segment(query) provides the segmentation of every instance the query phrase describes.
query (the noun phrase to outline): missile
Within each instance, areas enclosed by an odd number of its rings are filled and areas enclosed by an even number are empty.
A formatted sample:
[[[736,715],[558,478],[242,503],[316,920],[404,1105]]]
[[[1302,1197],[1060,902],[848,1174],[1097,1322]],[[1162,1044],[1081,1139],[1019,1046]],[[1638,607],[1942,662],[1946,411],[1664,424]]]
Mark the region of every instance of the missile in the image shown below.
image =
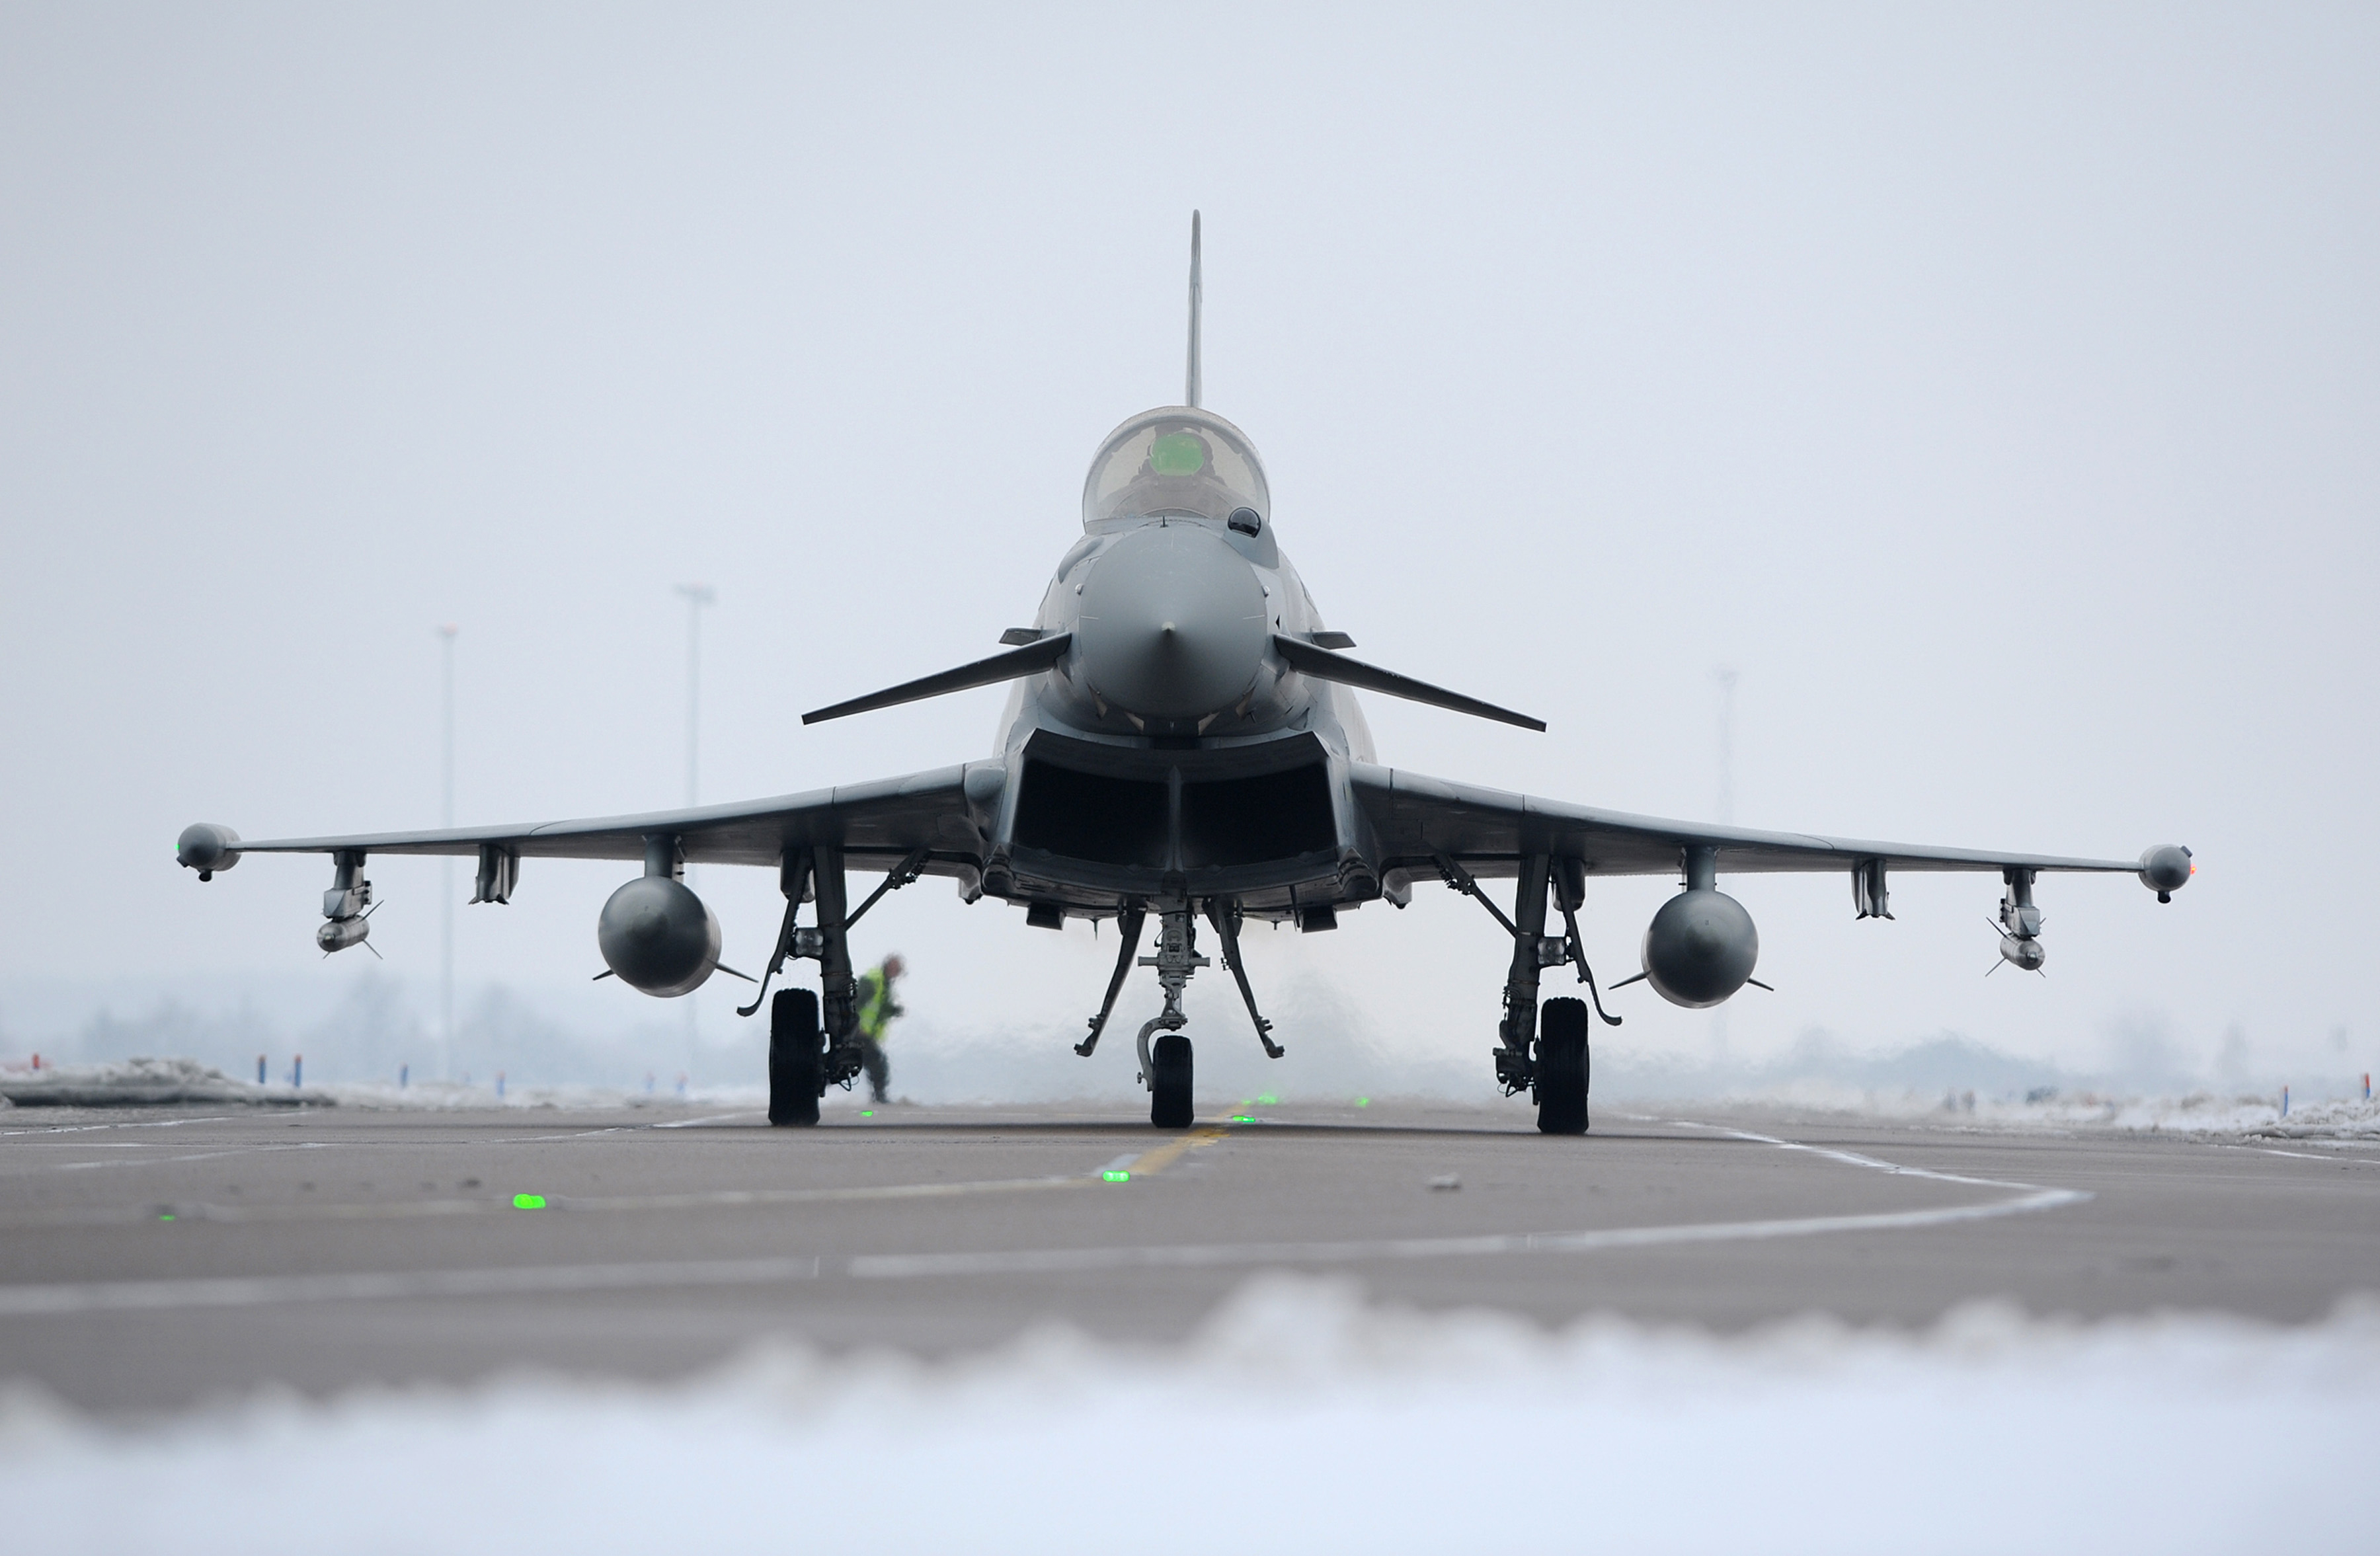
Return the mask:
[[[318,930],[315,937],[318,946],[327,954],[364,942],[369,931],[367,919],[358,917],[326,920]]]
[[[2000,954],[2006,961],[2022,970],[2038,971],[2046,962],[2046,948],[2039,939],[2003,934],[2000,942]]]

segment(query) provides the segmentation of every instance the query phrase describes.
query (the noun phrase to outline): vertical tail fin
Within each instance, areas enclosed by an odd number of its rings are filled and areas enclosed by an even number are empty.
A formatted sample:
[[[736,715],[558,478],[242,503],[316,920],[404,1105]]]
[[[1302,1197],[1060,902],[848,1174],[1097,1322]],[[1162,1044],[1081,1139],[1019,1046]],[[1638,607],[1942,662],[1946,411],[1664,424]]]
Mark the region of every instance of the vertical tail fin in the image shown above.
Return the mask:
[[[1202,298],[1199,212],[1194,210],[1191,237],[1191,258],[1189,278],[1189,315],[1186,384],[1184,405],[1197,408],[1201,404],[1202,383],[1200,342]]]

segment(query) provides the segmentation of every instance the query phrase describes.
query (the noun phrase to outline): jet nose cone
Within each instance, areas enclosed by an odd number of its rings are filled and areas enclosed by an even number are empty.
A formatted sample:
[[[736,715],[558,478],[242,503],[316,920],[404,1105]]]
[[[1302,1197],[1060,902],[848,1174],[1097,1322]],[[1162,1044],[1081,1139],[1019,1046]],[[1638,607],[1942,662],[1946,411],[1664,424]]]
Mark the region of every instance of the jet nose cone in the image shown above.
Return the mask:
[[[1148,720],[1196,720],[1231,707],[1250,689],[1269,640],[1269,621],[1265,592],[1251,565],[1220,537],[1195,523],[1153,525],[1126,533],[1102,554],[1084,583],[1076,650],[1087,681],[1108,702]]]

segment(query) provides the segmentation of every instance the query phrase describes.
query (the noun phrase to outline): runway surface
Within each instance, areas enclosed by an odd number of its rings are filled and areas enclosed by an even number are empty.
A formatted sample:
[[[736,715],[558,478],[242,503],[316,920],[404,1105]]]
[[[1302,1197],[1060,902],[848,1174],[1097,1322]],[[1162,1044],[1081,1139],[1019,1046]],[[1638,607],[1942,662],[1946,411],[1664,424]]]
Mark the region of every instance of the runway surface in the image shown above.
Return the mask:
[[[1429,1309],[1487,1306],[1553,1323],[1597,1310],[1728,1331],[1815,1310],[1860,1323],[1925,1324],[1969,1299],[2007,1296],[2037,1315],[2204,1310],[2295,1323],[2325,1317],[2346,1294],[2380,1291],[2380,1150],[2364,1146],[1892,1124],[1789,1111],[1599,1109],[1586,1138],[1540,1137],[1526,1109],[1380,1102],[1366,1108],[1252,1107],[1163,1135],[1129,1112],[832,1107],[817,1130],[771,1130],[759,1114],[660,1103],[609,1112],[164,1109],[0,1112],[0,1377],[35,1379],[74,1404],[107,1412],[167,1408],[270,1382],[321,1393],[370,1382],[461,1381],[524,1365],[592,1375],[674,1378],[770,1335],[935,1355],[991,1345],[1051,1319],[1113,1339],[1160,1340],[1185,1334],[1254,1270],[1281,1268],[1352,1273],[1375,1298]]]

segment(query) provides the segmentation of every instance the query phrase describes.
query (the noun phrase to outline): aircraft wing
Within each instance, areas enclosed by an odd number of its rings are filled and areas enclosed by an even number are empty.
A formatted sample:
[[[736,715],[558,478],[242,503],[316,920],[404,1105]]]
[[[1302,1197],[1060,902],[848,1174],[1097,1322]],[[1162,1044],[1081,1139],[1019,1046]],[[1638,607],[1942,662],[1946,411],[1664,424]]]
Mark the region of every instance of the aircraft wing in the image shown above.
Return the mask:
[[[1745,829],[1634,815],[1456,784],[1401,770],[1354,762],[1349,772],[1354,791],[1382,848],[1384,868],[1427,871],[1439,855],[1452,859],[1476,876],[1512,876],[1526,853],[1581,859],[1590,875],[1675,875],[1688,847],[1714,847],[1718,873],[1825,872],[1880,859],[1888,870],[1998,872],[2013,867],[2034,870],[2140,873],[2145,862],[1926,846]]]
[[[922,847],[929,851],[924,873],[950,875],[973,874],[985,848],[967,795],[967,775],[978,768],[998,776],[1002,764],[990,761],[771,798],[640,814],[537,823],[231,843],[231,852],[249,853],[340,853],[472,856],[492,844],[522,857],[642,861],[646,836],[674,833],[688,862],[776,866],[789,845],[841,844],[847,858],[900,861]]]

